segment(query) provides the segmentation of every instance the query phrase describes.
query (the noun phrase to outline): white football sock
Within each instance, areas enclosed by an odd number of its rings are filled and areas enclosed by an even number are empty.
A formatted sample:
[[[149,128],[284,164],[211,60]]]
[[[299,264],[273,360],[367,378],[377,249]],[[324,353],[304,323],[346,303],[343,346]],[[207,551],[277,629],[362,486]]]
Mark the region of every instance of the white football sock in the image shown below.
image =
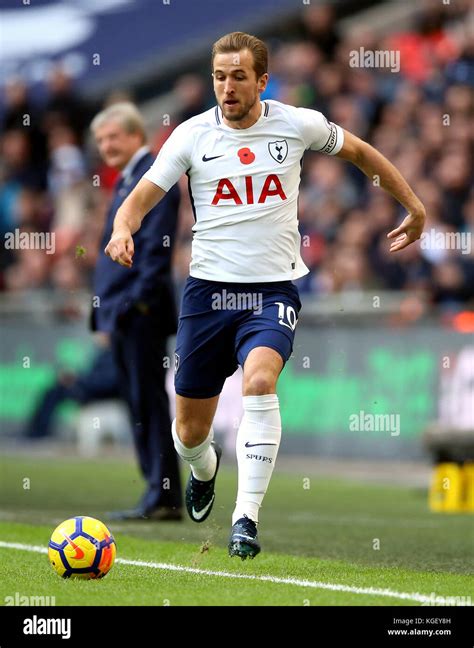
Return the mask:
[[[210,446],[214,436],[213,428],[211,427],[207,438],[198,446],[191,448],[184,446],[178,436],[176,429],[176,418],[172,423],[172,434],[174,442],[174,446],[178,454],[184,461],[190,465],[193,474],[195,478],[201,481],[208,481],[213,478],[216,470],[217,462],[217,457],[214,448]]]
[[[238,465],[238,491],[235,509],[232,518],[232,524],[245,515],[254,521],[258,523],[258,512],[269,484],[279,447],[281,436],[281,422],[278,396],[273,394],[254,396],[243,396],[244,413],[237,436],[236,449]]]

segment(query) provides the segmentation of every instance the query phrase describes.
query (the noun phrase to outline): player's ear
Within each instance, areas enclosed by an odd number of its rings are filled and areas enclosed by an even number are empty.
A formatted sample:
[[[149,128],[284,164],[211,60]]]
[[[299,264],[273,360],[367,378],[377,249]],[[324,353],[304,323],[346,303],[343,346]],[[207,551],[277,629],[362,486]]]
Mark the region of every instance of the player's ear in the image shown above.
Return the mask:
[[[259,92],[263,92],[266,88],[268,81],[269,77],[268,73],[264,73],[258,80],[258,88]]]

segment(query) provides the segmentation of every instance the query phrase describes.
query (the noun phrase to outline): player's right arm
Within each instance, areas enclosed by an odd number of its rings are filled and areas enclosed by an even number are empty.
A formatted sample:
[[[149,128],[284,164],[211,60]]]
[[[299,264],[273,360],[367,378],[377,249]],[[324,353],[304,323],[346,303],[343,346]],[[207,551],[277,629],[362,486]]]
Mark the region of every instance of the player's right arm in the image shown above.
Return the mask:
[[[132,236],[140,227],[143,219],[147,213],[153,209],[165,195],[166,191],[159,186],[142,177],[136,186],[117,211],[114,221],[112,236],[108,244],[105,249],[105,253],[113,260],[126,267],[131,267],[134,250],[134,245]]]
[[[178,125],[163,145],[155,161],[117,211],[114,221],[112,236],[104,252],[114,261],[127,267],[131,267],[134,250],[133,235],[139,229],[143,219],[158,203],[191,165],[191,152],[193,139],[190,133],[188,122]]]

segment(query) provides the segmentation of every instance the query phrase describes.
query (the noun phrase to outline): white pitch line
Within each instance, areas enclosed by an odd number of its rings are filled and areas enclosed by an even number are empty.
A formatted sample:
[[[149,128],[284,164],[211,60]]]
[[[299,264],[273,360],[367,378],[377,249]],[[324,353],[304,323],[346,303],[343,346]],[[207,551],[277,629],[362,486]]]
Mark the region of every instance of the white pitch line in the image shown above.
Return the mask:
[[[356,587],[340,584],[313,581],[290,578],[283,578],[265,575],[240,574],[230,572],[206,570],[165,563],[159,563],[117,558],[115,562],[119,564],[195,574],[210,576],[266,582],[312,588],[366,595],[373,595],[425,603],[431,602],[432,598],[423,594],[399,592],[387,589]],[[11,542],[0,541],[0,548],[15,549],[45,554],[49,553],[45,547]]]

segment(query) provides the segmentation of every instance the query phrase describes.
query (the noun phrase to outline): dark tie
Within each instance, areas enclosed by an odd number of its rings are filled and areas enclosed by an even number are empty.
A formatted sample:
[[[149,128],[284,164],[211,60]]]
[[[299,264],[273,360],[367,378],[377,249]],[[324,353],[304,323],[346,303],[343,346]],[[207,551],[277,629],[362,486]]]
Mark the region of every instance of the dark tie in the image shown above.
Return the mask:
[[[122,175],[124,174],[119,174],[116,183],[114,187],[114,195],[123,198],[126,193],[126,187],[125,176]]]

